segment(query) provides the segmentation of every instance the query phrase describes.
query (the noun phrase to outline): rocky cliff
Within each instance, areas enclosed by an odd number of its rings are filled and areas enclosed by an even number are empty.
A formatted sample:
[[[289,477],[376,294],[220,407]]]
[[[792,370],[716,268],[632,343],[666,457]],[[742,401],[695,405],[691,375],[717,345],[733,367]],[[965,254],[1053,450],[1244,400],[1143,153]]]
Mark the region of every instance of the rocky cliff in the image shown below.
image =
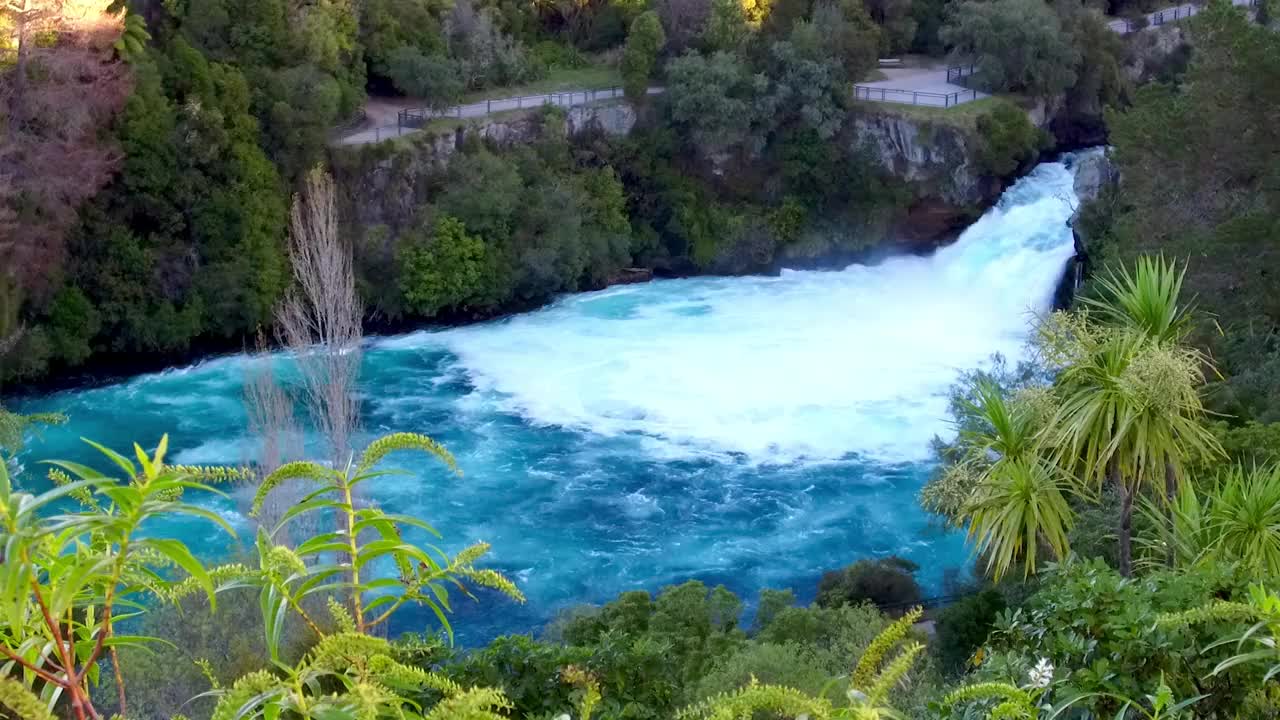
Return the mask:
[[[971,116],[960,110],[931,109],[917,112],[902,108],[866,105],[860,108],[853,122],[852,142],[884,171],[909,185],[914,199],[890,232],[894,239],[911,246],[926,247],[948,240],[993,202],[1002,190],[1001,182],[983,173],[976,160],[979,139]]]
[[[450,158],[468,142],[484,142],[502,148],[531,142],[553,127],[567,135],[594,132],[616,135],[628,134],[637,121],[634,109],[625,102],[607,101],[600,104],[561,108],[540,107],[491,115],[487,117],[461,120],[440,119],[413,133],[379,143],[359,146],[342,146],[331,149],[331,163],[344,197],[343,217],[353,224],[367,228],[383,225],[396,231],[410,221],[418,207],[429,202],[425,190],[431,177],[437,177],[448,165]]]

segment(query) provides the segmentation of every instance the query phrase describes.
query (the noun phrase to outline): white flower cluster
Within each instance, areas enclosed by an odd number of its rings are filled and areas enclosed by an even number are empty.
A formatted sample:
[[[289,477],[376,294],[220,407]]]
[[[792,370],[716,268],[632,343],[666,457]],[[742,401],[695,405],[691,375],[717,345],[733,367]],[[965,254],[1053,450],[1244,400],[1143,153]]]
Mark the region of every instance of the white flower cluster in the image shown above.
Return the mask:
[[[1029,671],[1029,688],[1042,689],[1047,688],[1052,681],[1053,677],[1054,667],[1047,658],[1041,658],[1035,667]]]

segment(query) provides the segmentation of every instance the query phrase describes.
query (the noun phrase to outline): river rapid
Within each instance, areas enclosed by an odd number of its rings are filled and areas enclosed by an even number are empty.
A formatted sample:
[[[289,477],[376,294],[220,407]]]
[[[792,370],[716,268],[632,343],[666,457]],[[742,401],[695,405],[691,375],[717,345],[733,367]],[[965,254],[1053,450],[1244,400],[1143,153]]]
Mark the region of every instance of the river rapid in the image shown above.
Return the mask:
[[[905,256],[837,271],[786,271],[779,276],[666,280],[565,297],[544,309],[483,324],[369,340],[360,384],[364,440],[393,430],[428,433],[453,451],[465,476],[451,477],[438,464],[400,457],[406,475],[385,478],[368,487],[369,498],[396,512],[420,516],[439,528],[450,551],[481,539],[494,545],[489,563],[512,576],[530,598],[523,606],[484,593],[479,604],[460,599],[454,622],[461,644],[480,644],[500,633],[535,632],[562,607],[607,601],[626,589],[652,590],[692,578],[726,586],[751,601],[762,588],[792,588],[807,601],[821,573],[860,558],[898,554],[918,562],[926,592],[940,592],[947,572],[965,570],[971,558],[960,534],[943,529],[918,507],[916,495],[930,471],[929,439],[948,435],[946,392],[962,371],[988,364],[993,353],[1021,357],[1033,314],[1046,311],[1074,247],[1068,221],[1075,203],[1071,156],[1037,166],[953,244],[927,257]],[[101,464],[80,436],[123,450],[135,441],[149,447],[169,432],[172,462],[238,465],[255,454],[243,405],[244,358],[231,356],[95,388],[66,391],[23,401],[19,409],[65,411],[71,423],[41,432],[19,459],[36,485],[34,462],[52,457]],[[234,555],[238,546],[212,525],[192,518],[154,530],[180,535],[210,559]],[[243,497],[220,502],[216,509],[247,534]],[[408,614],[395,630],[423,630],[434,626],[424,615]]]

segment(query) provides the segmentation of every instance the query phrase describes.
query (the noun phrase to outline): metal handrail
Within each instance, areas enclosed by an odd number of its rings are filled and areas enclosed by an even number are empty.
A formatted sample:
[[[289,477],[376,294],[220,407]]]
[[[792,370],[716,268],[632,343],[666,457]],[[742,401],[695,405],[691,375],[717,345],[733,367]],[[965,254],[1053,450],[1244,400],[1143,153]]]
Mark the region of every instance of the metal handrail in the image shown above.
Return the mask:
[[[947,108],[977,99],[978,91],[969,89],[948,93],[855,85],[855,99],[862,100],[886,102],[898,102],[904,104],[908,104],[905,99],[890,99],[890,95],[900,98],[911,97],[911,104]],[[942,100],[941,104],[927,100]]]
[[[496,105],[498,111],[520,109],[549,105],[571,107],[575,105],[575,98],[581,96],[583,105],[601,99],[611,99],[619,97],[625,93],[620,85],[606,88],[579,90],[495,99],[489,99],[464,105],[456,105],[440,110],[422,107],[418,108],[408,108],[398,111],[398,127],[419,128],[433,119],[454,117],[462,119],[464,111],[473,108],[477,109],[484,108],[484,114],[494,113]],[[513,103],[513,107],[502,107]]]

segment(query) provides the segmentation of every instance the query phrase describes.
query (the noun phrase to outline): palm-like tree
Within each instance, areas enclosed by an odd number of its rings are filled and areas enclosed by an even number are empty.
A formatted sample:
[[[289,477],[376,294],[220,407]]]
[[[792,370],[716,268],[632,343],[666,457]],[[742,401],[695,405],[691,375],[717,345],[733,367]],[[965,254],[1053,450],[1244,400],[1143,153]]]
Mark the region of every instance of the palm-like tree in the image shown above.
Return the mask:
[[[969,537],[976,541],[979,551],[987,557],[988,571],[999,581],[1021,557],[1025,577],[1035,572],[1040,547],[1047,548],[1059,560],[1069,552],[1068,533],[1074,524],[1074,514],[1066,499],[1071,487],[1069,477],[1056,466],[1040,458],[999,461],[990,470],[971,498],[967,511],[969,518]]]
[[[1059,559],[1069,551],[1067,535],[1075,519],[1065,497],[1072,488],[1070,477],[1043,456],[1040,438],[1047,414],[1032,390],[1009,400],[998,385],[984,378],[975,383],[969,399],[961,402],[962,419],[958,442],[976,482],[960,511],[969,526],[969,537],[976,541],[978,551],[987,557],[988,569],[998,580],[1021,560],[1025,576],[1034,573],[1042,546]]]
[[[1083,298],[1083,304],[1109,326],[1133,331],[1156,343],[1181,347],[1193,325],[1193,304],[1183,304],[1180,299],[1186,268],[1180,268],[1172,261],[1144,256],[1138,259],[1135,270],[1132,274],[1124,267],[1110,271],[1097,281],[1103,293],[1103,298]],[[1176,463],[1165,462],[1165,485],[1167,546],[1166,563],[1172,565],[1178,552],[1173,544],[1176,520],[1173,502],[1178,493],[1180,475]],[[1210,365],[1208,357],[1189,349],[1204,366]]]
[[[1087,480],[1115,485],[1120,491],[1119,537],[1121,573],[1128,575],[1132,572],[1132,519],[1135,496],[1162,475],[1167,493],[1175,491],[1183,459],[1193,453],[1220,454],[1218,442],[1200,421],[1205,412],[1199,393],[1206,360],[1202,354],[1181,344],[1188,327],[1188,310],[1178,302],[1182,275],[1173,264],[1157,260],[1142,260],[1134,273],[1114,272],[1102,280],[1103,298],[1088,301],[1088,306],[1103,323],[1079,326],[1067,337],[1051,335],[1051,342],[1070,345],[1068,349],[1055,348],[1059,357],[1070,357],[1057,381],[1062,403],[1051,424],[1061,466],[1079,469]]]

